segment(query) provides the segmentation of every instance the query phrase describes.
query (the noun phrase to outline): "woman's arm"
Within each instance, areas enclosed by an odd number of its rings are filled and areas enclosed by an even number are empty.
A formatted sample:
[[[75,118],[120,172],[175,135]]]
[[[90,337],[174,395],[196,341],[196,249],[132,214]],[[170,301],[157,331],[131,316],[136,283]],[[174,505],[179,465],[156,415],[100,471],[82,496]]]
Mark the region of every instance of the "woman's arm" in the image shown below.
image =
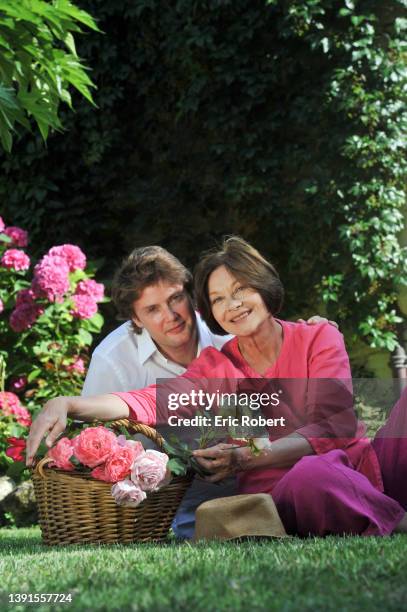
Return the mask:
[[[269,448],[263,449],[259,455],[253,455],[249,447],[241,447],[237,448],[231,444],[219,444],[209,448],[197,450],[193,452],[199,463],[212,474],[205,479],[211,482],[217,482],[237,472],[260,468],[281,468],[292,467],[301,457],[314,454],[311,444],[300,434],[294,433],[290,435],[271,442]]]
[[[104,421],[125,418],[129,417],[129,407],[120,397],[111,394],[86,397],[65,397],[61,396],[48,401],[32,424],[27,441],[26,454],[26,466],[32,465],[35,454],[43,438],[47,433],[46,443],[48,447],[52,446],[58,437],[65,429],[68,416],[85,421],[96,419]]]

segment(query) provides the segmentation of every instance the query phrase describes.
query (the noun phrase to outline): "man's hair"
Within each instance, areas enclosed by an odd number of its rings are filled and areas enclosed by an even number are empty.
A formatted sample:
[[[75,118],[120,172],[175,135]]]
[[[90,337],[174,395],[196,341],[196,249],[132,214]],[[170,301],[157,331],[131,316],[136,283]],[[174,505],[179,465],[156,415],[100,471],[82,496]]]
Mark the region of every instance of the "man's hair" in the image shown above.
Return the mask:
[[[273,265],[269,262],[253,247],[240,237],[236,236],[231,236],[223,240],[222,248],[209,251],[202,256],[196,268],[194,276],[195,296],[197,308],[206,324],[213,333],[223,335],[227,333],[217,322],[213,316],[208,291],[208,280],[213,271],[222,265],[243,284],[256,290],[261,296],[268,311],[273,315],[279,312],[283,304],[284,290],[278,274]]]
[[[117,318],[121,320],[129,320],[134,316],[133,305],[134,301],[138,299],[145,288],[163,281],[175,284],[181,284],[190,296],[192,291],[192,275],[178,259],[163,248],[158,246],[148,246],[134,249],[128,257],[124,259],[120,267],[115,274],[112,285],[112,298],[117,310]],[[132,321],[135,333],[140,334],[143,330]]]

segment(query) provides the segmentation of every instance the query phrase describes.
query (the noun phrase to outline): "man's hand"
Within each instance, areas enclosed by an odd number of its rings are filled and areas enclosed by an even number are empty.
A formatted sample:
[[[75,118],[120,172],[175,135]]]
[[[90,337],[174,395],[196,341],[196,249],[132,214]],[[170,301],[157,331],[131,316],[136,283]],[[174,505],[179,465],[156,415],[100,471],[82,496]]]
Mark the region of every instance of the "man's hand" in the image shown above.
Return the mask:
[[[333,326],[337,329],[339,329],[338,323],[321,316],[317,315],[314,315],[310,317],[305,321],[304,319],[298,319],[297,322],[301,323],[305,323],[309,325],[311,325],[323,323],[328,323]]]
[[[212,474],[211,476],[207,476],[204,480],[211,482],[218,482],[234,474],[241,469],[238,453],[241,449],[232,444],[221,443],[214,446],[207,448],[193,451],[193,455],[197,460],[199,464]]]
[[[31,425],[30,432],[27,440],[26,453],[26,465],[31,467],[33,459],[42,440],[47,433],[46,443],[49,448],[53,445],[60,434],[65,430],[70,403],[70,398],[61,396],[48,401]]]

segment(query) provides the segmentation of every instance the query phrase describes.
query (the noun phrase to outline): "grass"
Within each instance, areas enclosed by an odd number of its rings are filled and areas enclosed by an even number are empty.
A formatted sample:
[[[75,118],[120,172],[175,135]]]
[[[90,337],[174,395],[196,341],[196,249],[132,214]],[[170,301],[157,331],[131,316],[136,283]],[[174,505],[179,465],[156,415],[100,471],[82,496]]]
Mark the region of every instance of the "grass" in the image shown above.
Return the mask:
[[[304,611],[403,610],[407,610],[407,537],[399,535],[387,538],[359,538],[294,539],[235,543],[186,544],[93,546],[50,548],[42,545],[38,528],[25,529],[0,529],[0,610],[75,610],[188,611],[199,612],[247,610],[251,611]],[[72,603],[58,604],[8,604],[9,593],[72,593]]]

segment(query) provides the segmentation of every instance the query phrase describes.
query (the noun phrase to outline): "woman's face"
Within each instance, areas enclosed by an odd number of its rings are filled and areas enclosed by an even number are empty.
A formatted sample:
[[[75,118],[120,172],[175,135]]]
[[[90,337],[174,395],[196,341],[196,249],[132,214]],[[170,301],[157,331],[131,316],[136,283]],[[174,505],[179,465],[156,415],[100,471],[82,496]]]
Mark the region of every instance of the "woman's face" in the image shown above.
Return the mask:
[[[208,280],[208,289],[209,299],[213,316],[217,322],[227,333],[239,336],[247,336],[256,333],[262,324],[271,317],[259,293],[254,289],[241,282],[224,266],[220,266],[211,273]]]

